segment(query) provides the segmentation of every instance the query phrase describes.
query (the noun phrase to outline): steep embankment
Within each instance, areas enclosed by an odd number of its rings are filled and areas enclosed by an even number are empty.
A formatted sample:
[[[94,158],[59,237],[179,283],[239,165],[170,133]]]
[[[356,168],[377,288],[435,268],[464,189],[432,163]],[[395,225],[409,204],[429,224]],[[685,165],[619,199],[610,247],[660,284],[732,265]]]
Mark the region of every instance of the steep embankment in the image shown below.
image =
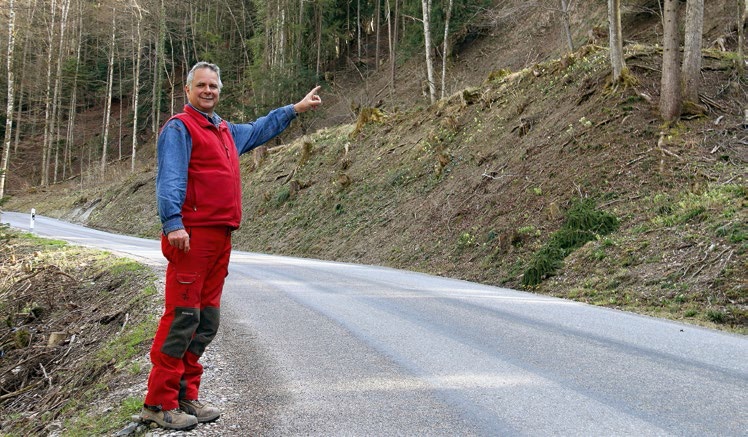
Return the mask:
[[[705,96],[721,96],[712,102],[711,115],[686,120],[671,129],[664,129],[649,99],[656,101],[657,75],[653,72],[659,59],[656,49],[643,47],[629,56],[629,63],[640,83],[634,87],[611,89],[607,86],[607,52],[590,46],[571,57],[539,65],[516,73],[498,72],[482,86],[459,93],[431,107],[387,115],[359,130],[352,127],[327,130],[270,155],[260,163],[244,163],[252,181],[245,187],[246,223],[236,236],[237,244],[253,250],[395,266],[519,288],[531,265],[554,265],[554,260],[537,260],[536,253],[553,241],[575,199],[589,198],[620,219],[618,230],[605,237],[599,235],[568,257],[558,275],[532,289],[610,306],[696,320],[746,325],[746,232],[745,137],[736,103],[744,91],[735,83],[730,87],[731,62],[717,54],[707,59]]]
[[[391,113],[368,109],[361,113],[358,124],[325,129],[287,145],[254,154],[243,161],[245,214],[243,227],[234,234],[238,249],[385,265],[547,293],[619,308],[743,330],[748,323],[747,261],[748,231],[745,130],[739,115],[746,89],[735,76],[731,55],[712,51],[705,58],[703,95],[707,114],[686,119],[667,129],[656,114],[659,54],[655,47],[631,47],[627,61],[638,82],[633,86],[609,88],[606,49],[588,45],[572,55],[517,72],[497,71],[477,87],[464,90],[432,106]],[[91,226],[150,236],[158,234],[158,224],[153,204],[153,170],[145,170],[109,187],[83,190],[68,188],[68,197],[59,194],[36,205],[40,213],[73,218],[86,216]],[[582,199],[588,199],[587,214],[576,220],[592,230],[573,231],[582,238],[565,243],[561,230],[569,228],[568,213]],[[601,210],[617,218],[608,229],[593,228]],[[10,208],[30,207],[33,197],[11,200]]]

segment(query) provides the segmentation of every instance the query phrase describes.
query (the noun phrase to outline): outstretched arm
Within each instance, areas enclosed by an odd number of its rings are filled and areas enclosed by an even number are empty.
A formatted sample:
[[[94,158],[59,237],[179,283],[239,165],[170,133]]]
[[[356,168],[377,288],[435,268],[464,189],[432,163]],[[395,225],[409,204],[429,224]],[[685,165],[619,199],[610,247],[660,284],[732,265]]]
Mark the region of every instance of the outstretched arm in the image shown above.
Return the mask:
[[[303,99],[294,105],[294,109],[297,114],[305,112],[311,109],[315,109],[322,104],[322,99],[316,94],[321,88],[321,86],[317,86],[309,92]]]
[[[311,91],[300,101],[293,105],[289,104],[280,108],[271,111],[267,116],[261,117],[253,122],[242,124],[235,124],[229,123],[229,127],[240,155],[249,151],[273,138],[282,132],[298,114],[315,108],[322,104],[320,97],[316,93],[322,88],[318,86]]]

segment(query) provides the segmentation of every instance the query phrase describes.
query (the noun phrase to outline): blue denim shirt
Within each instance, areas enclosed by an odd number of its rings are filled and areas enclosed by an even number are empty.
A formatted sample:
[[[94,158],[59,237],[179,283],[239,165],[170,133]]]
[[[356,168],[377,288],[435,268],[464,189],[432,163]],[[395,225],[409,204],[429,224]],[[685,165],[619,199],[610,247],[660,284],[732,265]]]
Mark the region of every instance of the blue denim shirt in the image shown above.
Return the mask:
[[[166,123],[158,137],[157,150],[157,166],[156,187],[157,207],[164,234],[184,228],[181,211],[186,195],[188,170],[192,147],[191,137],[184,123],[177,119],[172,119]],[[296,116],[293,105],[288,105],[271,111],[268,115],[259,118],[253,122],[242,124],[227,123],[239,154],[241,155],[265,143],[282,132]],[[216,114],[211,117],[201,112],[210,121],[216,126],[220,125],[222,119]]]

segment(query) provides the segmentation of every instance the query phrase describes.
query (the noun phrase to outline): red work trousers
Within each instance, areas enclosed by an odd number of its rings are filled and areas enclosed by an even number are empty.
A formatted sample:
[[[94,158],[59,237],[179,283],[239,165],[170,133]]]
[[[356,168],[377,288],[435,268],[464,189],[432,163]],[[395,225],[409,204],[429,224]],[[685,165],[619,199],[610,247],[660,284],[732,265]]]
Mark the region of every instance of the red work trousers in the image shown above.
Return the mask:
[[[213,339],[218,329],[222,289],[227,275],[231,248],[231,230],[227,227],[191,227],[186,229],[190,236],[190,250],[186,253],[170,245],[166,236],[162,236],[161,242],[162,252],[168,261],[165,289],[165,309],[158,326],[151,349],[150,356],[153,366],[149,376],[145,404],[168,410],[178,408],[179,399],[193,400],[197,399],[203,367],[198,361],[207,346]]]

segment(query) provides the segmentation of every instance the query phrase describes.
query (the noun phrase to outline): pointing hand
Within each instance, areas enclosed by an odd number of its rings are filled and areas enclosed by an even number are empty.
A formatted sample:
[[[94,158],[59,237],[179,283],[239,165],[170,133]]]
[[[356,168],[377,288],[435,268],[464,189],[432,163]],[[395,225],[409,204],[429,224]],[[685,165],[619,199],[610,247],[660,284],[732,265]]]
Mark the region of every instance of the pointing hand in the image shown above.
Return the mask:
[[[321,86],[317,86],[309,92],[303,99],[294,105],[294,110],[298,113],[302,113],[307,111],[310,109],[315,109],[322,104],[322,100],[317,93],[321,88]]]

